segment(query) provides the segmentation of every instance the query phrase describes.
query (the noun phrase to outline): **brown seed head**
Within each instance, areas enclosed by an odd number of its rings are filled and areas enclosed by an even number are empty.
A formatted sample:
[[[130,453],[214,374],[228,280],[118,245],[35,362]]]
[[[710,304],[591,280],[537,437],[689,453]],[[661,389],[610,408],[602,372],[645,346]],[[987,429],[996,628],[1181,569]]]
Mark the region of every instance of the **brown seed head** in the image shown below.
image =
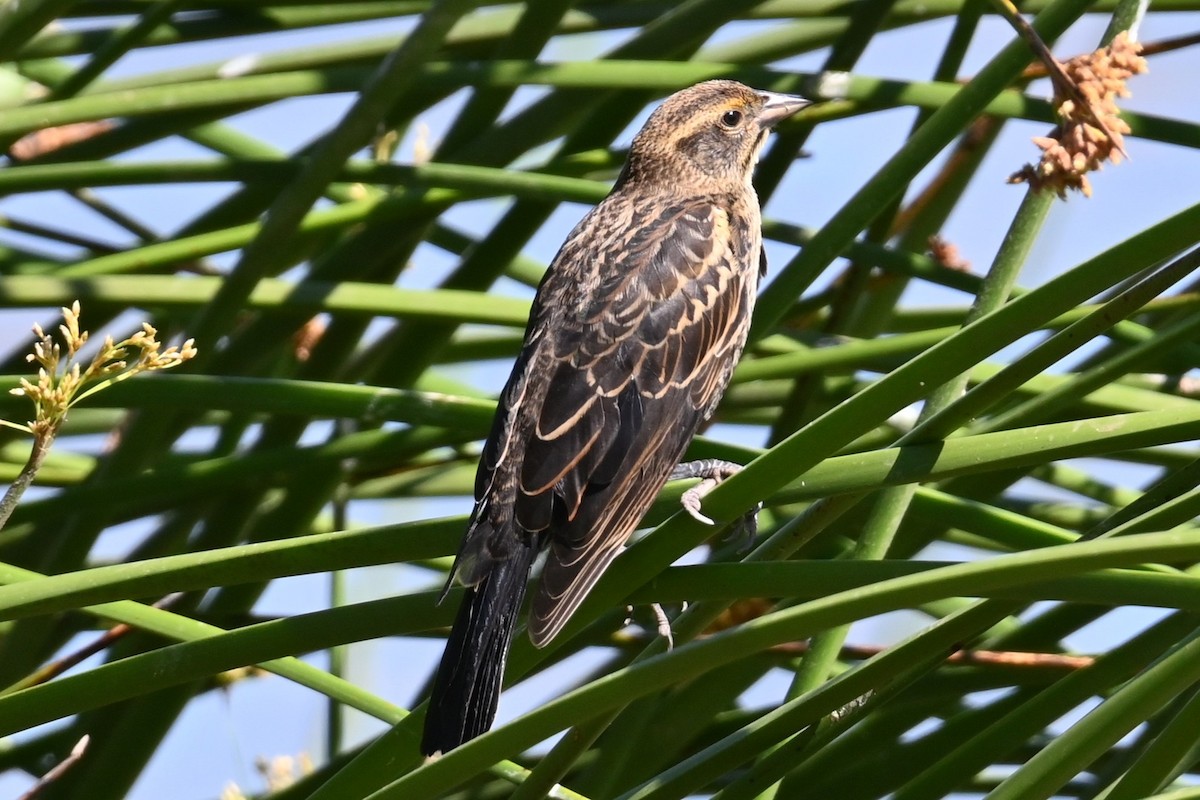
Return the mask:
[[[1062,64],[1063,71],[1090,107],[1086,108],[1056,91],[1056,102],[1062,123],[1048,136],[1033,137],[1034,144],[1043,151],[1038,165],[1027,165],[1009,178],[1010,183],[1028,182],[1036,189],[1050,189],[1065,198],[1067,190],[1074,189],[1090,197],[1091,187],[1086,174],[1100,169],[1105,160],[1120,163],[1123,147],[1123,135],[1131,130],[1119,114],[1115,98],[1130,96],[1125,82],[1130,76],[1147,71],[1146,61],[1139,55],[1142,46],[1121,31],[1108,47],[1075,57]]]
[[[774,124],[807,106],[811,102],[800,97],[756,90],[734,81],[714,80],[698,84],[671,95],[651,116],[633,141],[628,159],[619,183],[701,186],[708,190],[736,191],[747,185],[768,131]]]

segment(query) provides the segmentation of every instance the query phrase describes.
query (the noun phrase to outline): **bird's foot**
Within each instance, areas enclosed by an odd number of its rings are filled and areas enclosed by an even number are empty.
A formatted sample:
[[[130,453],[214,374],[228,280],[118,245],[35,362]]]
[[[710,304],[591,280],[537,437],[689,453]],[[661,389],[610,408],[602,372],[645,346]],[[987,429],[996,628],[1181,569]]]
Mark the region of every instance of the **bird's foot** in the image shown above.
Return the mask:
[[[656,621],[656,631],[658,635],[665,639],[667,644],[666,647],[667,651],[673,650],[673,633],[669,619],[661,605],[657,603],[651,603],[651,608]],[[633,620],[633,606],[627,606],[627,617],[624,624],[630,624]],[[684,602],[684,611],[688,607]]]
[[[681,498],[681,504],[687,513],[698,521],[708,525],[715,525],[715,521],[701,512],[702,498],[710,492],[725,479],[741,471],[742,466],[733,462],[717,459],[703,459],[678,464],[670,475],[669,480],[701,478],[701,482],[685,492]],[[732,533],[744,537],[745,541],[741,549],[748,549],[757,534],[757,513],[763,507],[760,502],[755,508],[740,519]]]

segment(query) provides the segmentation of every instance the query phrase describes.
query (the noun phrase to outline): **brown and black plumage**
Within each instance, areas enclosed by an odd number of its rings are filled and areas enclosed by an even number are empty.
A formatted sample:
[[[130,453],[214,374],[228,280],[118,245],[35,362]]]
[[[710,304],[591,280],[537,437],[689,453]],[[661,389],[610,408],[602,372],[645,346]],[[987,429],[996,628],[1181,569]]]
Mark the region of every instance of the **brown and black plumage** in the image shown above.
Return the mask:
[[[451,574],[467,590],[435,679],[421,748],[426,755],[445,752],[489,729],[494,717],[505,662],[531,567],[541,550],[549,550],[527,624],[533,644],[543,646],[559,632],[638,525],[700,425],[716,407],[744,345],[763,264],[760,208],[749,179],[770,126],[809,104],[801,98],[755,90],[730,80],[705,82],[672,95],[652,115],[632,143],[628,160],[611,193],[576,226],[554,259],[536,295],[522,350],[503,392],[477,471],[474,510]]]

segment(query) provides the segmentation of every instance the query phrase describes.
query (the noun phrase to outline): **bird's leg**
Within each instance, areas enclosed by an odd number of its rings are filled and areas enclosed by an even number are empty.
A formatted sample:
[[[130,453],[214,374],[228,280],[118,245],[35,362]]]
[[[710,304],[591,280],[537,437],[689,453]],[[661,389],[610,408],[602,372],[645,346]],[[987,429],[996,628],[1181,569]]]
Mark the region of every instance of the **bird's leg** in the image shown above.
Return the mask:
[[[701,482],[685,492],[681,498],[681,504],[690,516],[708,526],[716,523],[701,511],[701,499],[725,479],[741,471],[742,466],[733,462],[717,459],[703,459],[678,464],[669,476],[669,480],[701,478]],[[738,522],[737,529],[746,539],[746,545],[752,542],[757,532],[757,514],[761,507],[761,502]]]
[[[681,498],[681,503],[686,512],[695,519],[707,525],[715,525],[715,521],[701,512],[702,498],[725,479],[741,471],[742,466],[733,462],[717,459],[704,459],[677,464],[667,480],[679,480],[700,478],[701,482],[685,492]],[[746,538],[742,549],[748,550],[757,533],[757,514],[763,504],[759,503],[756,507],[741,518],[734,529],[734,535],[739,533]],[[673,649],[673,637],[669,619],[660,605],[656,603],[651,605],[657,624],[657,633],[667,640],[667,651]]]
[[[667,651],[673,650],[673,634],[669,620],[664,610],[660,604],[653,602],[650,606],[655,617],[656,621],[656,630],[658,635],[666,639],[667,645]],[[634,610],[633,606],[626,606],[627,616],[625,622],[626,626],[633,621],[633,614]]]
[[[673,636],[670,622],[663,608],[657,603],[652,603],[651,607],[655,617],[657,625],[656,625],[658,634],[666,639],[666,648],[668,652],[673,650]]]

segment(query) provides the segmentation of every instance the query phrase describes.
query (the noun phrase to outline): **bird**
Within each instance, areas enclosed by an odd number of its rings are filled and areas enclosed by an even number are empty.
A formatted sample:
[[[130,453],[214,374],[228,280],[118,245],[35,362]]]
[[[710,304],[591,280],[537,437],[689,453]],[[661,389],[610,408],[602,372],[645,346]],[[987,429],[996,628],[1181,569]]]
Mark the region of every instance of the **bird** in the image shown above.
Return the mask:
[[[535,559],[547,552],[526,625],[533,644],[541,648],[555,637],[629,539],[665,482],[673,477],[705,477],[707,488],[736,469],[725,462],[677,465],[695,432],[714,412],[745,345],[759,281],[765,273],[760,206],[750,179],[771,127],[812,103],[800,96],[757,90],[732,80],[711,80],[680,90],[663,101],[632,140],[627,159],[610,193],[576,225],[552,260],[535,295],[523,345],[504,388],[477,469],[472,513],[441,598],[457,583],[466,590],[433,681],[421,745],[423,755],[433,759],[486,732],[494,722],[505,665]],[[684,507],[700,520],[698,495],[693,491]]]

